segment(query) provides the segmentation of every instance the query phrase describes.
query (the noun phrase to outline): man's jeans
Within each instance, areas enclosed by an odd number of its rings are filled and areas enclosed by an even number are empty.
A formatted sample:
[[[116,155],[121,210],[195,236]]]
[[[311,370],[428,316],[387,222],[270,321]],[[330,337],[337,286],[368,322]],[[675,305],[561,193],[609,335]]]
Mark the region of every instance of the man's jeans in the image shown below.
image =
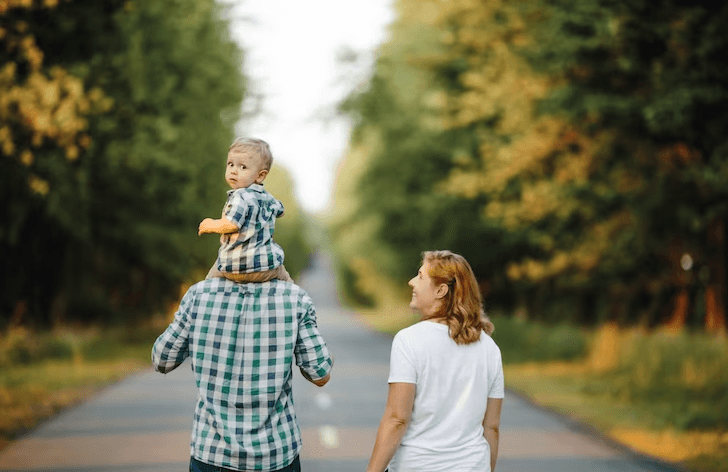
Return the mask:
[[[207,464],[199,461],[192,457],[190,461],[189,472],[241,472],[236,470]],[[302,472],[298,455],[293,462],[288,466],[274,472]]]

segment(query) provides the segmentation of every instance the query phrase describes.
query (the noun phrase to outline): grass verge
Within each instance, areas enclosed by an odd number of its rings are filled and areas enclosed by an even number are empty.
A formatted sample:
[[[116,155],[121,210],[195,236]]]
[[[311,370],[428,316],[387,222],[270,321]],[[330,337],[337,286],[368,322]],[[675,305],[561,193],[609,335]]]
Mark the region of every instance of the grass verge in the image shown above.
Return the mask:
[[[606,393],[597,395],[587,393],[595,380],[592,370],[586,363],[549,362],[505,365],[505,377],[509,388],[529,398],[537,404],[594,427],[613,440],[641,453],[664,460],[683,464],[690,470],[702,472],[728,472],[728,432],[720,428],[702,430],[681,428],[665,424],[665,416],[670,414],[670,405],[620,400]]]
[[[47,333],[34,333],[22,328],[14,328],[0,335],[0,361],[4,365],[0,372],[0,446],[0,451],[13,440],[35,428],[38,424],[61,410],[84,400],[104,387],[150,365],[151,345],[160,331],[151,328],[102,330],[85,328],[81,330],[65,329]]]

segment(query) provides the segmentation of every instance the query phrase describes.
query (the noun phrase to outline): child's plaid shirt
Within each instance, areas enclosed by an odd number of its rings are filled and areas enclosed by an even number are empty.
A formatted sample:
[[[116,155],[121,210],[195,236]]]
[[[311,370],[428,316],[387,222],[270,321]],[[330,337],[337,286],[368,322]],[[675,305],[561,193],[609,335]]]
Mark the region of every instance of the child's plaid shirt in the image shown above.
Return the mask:
[[[333,365],[325,343],[318,331],[315,312],[311,299],[303,290],[294,284],[277,280],[263,283],[239,284],[223,278],[211,278],[193,285],[184,296],[172,323],[156,341],[152,351],[152,360],[156,370],[167,373],[179,366],[189,356],[198,387],[198,399],[194,415],[190,454],[204,463],[240,470],[277,470],[290,464],[301,451],[301,435],[294,409],[292,393],[292,369],[294,362],[314,380],[325,378]]]
[[[252,184],[246,188],[228,190],[228,198],[222,213],[223,216],[240,228],[237,233],[221,234],[220,245],[216,267],[218,271],[229,273],[248,273],[275,269],[283,263],[284,257],[283,249],[272,240],[276,218],[283,214],[284,208],[281,202],[276,199],[259,184]]]

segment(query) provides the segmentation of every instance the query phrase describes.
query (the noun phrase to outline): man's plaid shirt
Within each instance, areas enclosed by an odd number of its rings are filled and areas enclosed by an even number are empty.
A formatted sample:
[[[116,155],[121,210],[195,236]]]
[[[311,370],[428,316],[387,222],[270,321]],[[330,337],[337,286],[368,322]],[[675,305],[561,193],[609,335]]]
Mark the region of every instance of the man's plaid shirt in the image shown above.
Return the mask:
[[[245,273],[269,270],[273,270],[282,264],[284,259],[283,249],[272,240],[274,231],[275,219],[283,214],[284,210],[282,203],[276,199],[259,184],[252,184],[246,188],[229,190],[227,201],[221,215],[239,227],[239,232],[221,235],[216,268],[221,272],[234,273]]]
[[[167,373],[179,366],[189,356],[198,388],[198,399],[194,415],[190,454],[202,462],[238,470],[276,470],[288,466],[300,452],[301,436],[294,409],[292,393],[292,369],[294,362],[314,380],[325,378],[333,365],[325,343],[318,331],[314,306],[307,293],[293,283],[276,280],[263,283],[239,284],[223,278],[211,278],[193,285],[184,296],[172,323],[156,341],[152,351],[152,361],[157,371]]]

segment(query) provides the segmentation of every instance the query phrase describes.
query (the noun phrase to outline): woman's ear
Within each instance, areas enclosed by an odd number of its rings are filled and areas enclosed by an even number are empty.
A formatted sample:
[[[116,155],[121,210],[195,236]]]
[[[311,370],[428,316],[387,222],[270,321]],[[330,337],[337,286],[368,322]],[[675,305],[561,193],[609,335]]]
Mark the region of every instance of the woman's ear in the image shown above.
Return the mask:
[[[444,298],[447,294],[449,290],[449,289],[448,285],[443,283],[438,286],[436,290],[436,299],[440,299]]]

